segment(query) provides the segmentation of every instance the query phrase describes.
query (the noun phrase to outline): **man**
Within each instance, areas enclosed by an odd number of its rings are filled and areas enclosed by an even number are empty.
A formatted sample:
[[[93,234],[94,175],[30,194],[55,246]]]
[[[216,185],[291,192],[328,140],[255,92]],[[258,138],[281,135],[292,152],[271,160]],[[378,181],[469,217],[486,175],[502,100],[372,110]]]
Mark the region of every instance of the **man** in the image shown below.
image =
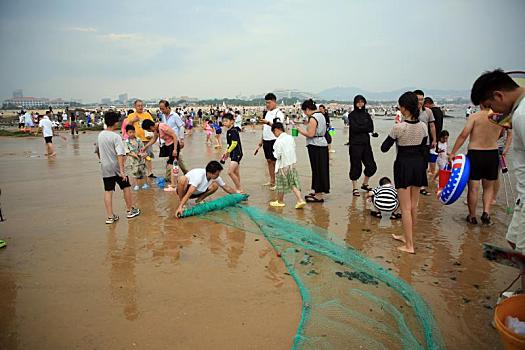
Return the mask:
[[[142,100],[138,99],[134,102],[135,112],[128,115],[127,120],[128,124],[134,126],[135,128],[136,137],[138,138],[145,144],[149,143],[149,138],[145,134],[144,130],[142,128],[142,122],[145,120],[149,120],[153,121],[153,117],[149,113],[144,111],[144,104]],[[148,156],[146,159],[146,165],[148,177],[153,178],[157,177],[153,174],[152,162],[151,160],[154,156],[151,148],[148,148]]]
[[[430,149],[434,149],[437,145],[436,130],[434,117],[432,111],[429,109],[424,107],[424,92],[421,90],[416,90],[412,92],[417,95],[418,99],[420,113],[419,118],[420,121],[424,122],[427,126],[430,137],[427,139],[428,155],[428,159],[430,162]],[[430,194],[424,186],[420,190],[421,195],[429,196]]]
[[[180,151],[184,146],[184,140],[185,130],[184,123],[182,119],[176,112],[172,110],[168,101],[166,100],[161,100],[159,103],[159,107],[161,114],[161,121],[166,124],[174,131],[177,136],[178,143],[176,149],[178,156],[178,164],[180,169],[185,175],[188,171],[183,162],[181,156]],[[163,142],[162,144],[159,156],[162,157],[168,157],[170,156],[167,152],[166,146]],[[167,174],[172,168],[172,164],[168,164],[167,170]]]
[[[443,112],[440,107],[436,106],[434,103],[433,99],[430,97],[425,97],[424,100],[424,107],[431,110],[434,117],[435,121],[434,123],[436,132],[436,136],[439,136],[440,133],[443,129],[443,124],[444,116]]]
[[[471,106],[469,105],[466,110],[466,118],[468,119],[471,114],[472,114],[473,110]]]
[[[499,170],[499,156],[497,142],[501,132],[501,127],[491,122],[488,117],[493,113],[490,109],[480,105],[480,111],[471,115],[468,119],[464,128],[458,137],[450,154],[449,158],[451,161],[465,141],[469,138],[468,151],[467,156],[470,161],[470,173],[468,187],[467,201],[469,213],[466,219],[469,224],[477,224],[476,214],[476,210],[478,198],[479,182],[481,179],[483,190],[483,212],[481,218],[482,223],[488,225],[492,224],[490,216],[490,211],[494,195],[495,182],[497,181]]]
[[[242,115],[241,115],[239,110],[236,110],[235,113],[235,117],[234,126],[236,129],[237,127],[239,131],[242,131],[242,124],[243,120]]]
[[[268,170],[270,177],[270,181],[263,185],[270,186],[270,190],[275,190],[275,167],[276,159],[273,154],[273,148],[276,138],[271,129],[271,127],[276,117],[281,124],[284,120],[284,114],[277,108],[276,97],[272,92],[265,95],[266,113],[263,119],[259,121],[263,124],[263,134],[258,146],[257,151],[262,147],[267,161]]]
[[[102,174],[104,186],[104,202],[107,215],[106,224],[112,224],[119,220],[118,216],[114,214],[112,204],[112,196],[117,183],[123,192],[127,211],[127,218],[130,219],[140,215],[140,210],[133,207],[132,197],[129,180],[125,173],[125,148],[121,136],[114,131],[118,129],[118,123],[120,115],[116,112],[108,111],[104,117],[107,128],[99,133],[96,145],[96,152],[100,160]]]
[[[237,193],[236,190],[225,184],[225,183],[220,176],[220,173],[223,169],[222,165],[216,161],[210,161],[205,168],[199,168],[190,170],[187,174],[178,178],[177,191],[180,201],[179,205],[176,211],[176,216],[181,217],[185,205],[189,199],[196,199],[196,204],[206,200],[204,199],[216,192],[219,187],[229,194]]]
[[[53,158],[56,154],[52,141],[53,133],[53,124],[49,118],[50,112],[48,111],[44,117],[40,120],[37,131],[35,132],[35,136],[41,129],[43,134],[43,135],[46,146],[46,155]]]
[[[485,73],[476,80],[471,91],[471,100],[476,105],[480,104],[492,109],[496,113],[503,113],[503,123],[510,117],[512,122],[513,134],[512,146],[513,148],[513,168],[516,178],[517,200],[512,219],[506,237],[511,246],[522,254],[525,254],[525,143],[525,88],[519,86],[506,74],[499,69],[494,71]],[[525,268],[521,272],[522,289],[525,290]]]

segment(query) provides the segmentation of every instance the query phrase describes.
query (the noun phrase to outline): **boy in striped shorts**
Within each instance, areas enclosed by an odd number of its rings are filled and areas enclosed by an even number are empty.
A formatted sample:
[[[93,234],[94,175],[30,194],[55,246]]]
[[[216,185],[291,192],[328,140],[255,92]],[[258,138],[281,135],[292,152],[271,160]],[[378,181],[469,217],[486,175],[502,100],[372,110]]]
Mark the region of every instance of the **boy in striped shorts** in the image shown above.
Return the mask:
[[[371,215],[378,218],[381,218],[381,212],[390,212],[392,213],[390,217],[391,220],[401,219],[401,213],[395,213],[399,207],[399,201],[396,189],[392,184],[390,179],[387,177],[382,177],[379,182],[379,186],[368,192],[367,196],[373,204],[375,210],[371,210]]]

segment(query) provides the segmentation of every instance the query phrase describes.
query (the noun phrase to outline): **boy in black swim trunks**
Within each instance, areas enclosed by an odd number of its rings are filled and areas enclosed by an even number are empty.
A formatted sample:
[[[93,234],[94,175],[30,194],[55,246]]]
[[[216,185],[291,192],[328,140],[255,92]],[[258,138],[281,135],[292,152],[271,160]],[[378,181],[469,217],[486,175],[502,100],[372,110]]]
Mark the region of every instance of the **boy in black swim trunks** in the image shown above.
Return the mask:
[[[471,224],[477,224],[476,214],[476,210],[478,198],[479,182],[481,179],[483,190],[483,212],[481,218],[482,223],[488,225],[492,224],[490,216],[490,211],[494,196],[495,184],[498,178],[499,168],[499,158],[497,142],[501,132],[501,127],[489,121],[488,116],[494,112],[480,105],[481,110],[471,115],[467,120],[466,125],[461,133],[458,137],[450,154],[449,158],[451,161],[465,141],[469,138],[468,152],[467,156],[470,161],[470,175],[469,179],[467,200],[469,212],[466,220]]]
[[[228,174],[232,180],[235,186],[236,191],[242,192],[240,180],[240,162],[242,158],[243,154],[241,142],[239,132],[239,128],[234,126],[235,117],[230,113],[226,113],[223,118],[223,122],[224,126],[228,128],[227,135],[227,150],[222,157],[221,162],[223,162],[229,157],[231,162],[228,170]]]

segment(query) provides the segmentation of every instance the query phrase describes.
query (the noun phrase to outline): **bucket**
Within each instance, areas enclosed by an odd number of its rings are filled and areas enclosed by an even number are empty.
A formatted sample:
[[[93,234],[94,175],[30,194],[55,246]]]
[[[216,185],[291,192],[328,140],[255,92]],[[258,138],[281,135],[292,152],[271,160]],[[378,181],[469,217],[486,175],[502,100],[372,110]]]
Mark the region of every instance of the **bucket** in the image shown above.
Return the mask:
[[[439,189],[443,189],[445,187],[449,180],[451,175],[451,170],[447,167],[443,169],[440,169],[439,172]]]
[[[299,133],[298,134],[298,129],[296,128],[292,128],[291,130],[291,134],[293,137],[297,137]]]
[[[333,137],[335,134],[335,129],[332,127],[330,127],[328,131],[329,135]]]
[[[516,295],[518,296],[513,296],[506,299],[498,305],[496,307],[494,316],[494,320],[496,328],[500,334],[500,338],[505,350],[512,350],[525,349],[525,336],[514,333],[506,327],[505,322],[506,317],[509,316],[516,317],[522,321],[525,321],[525,295]]]

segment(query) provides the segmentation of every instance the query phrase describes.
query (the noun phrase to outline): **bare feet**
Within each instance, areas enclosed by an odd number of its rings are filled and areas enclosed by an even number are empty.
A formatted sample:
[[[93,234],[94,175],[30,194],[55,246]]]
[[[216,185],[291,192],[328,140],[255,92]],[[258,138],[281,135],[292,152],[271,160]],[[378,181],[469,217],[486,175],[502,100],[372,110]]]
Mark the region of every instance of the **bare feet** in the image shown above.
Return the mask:
[[[400,246],[398,247],[397,248],[397,249],[403,252],[406,252],[411,254],[415,254],[415,252],[413,248],[410,249],[405,246]]]
[[[406,243],[405,239],[402,235],[398,235],[392,234],[392,237],[396,240],[400,241],[404,243]]]

